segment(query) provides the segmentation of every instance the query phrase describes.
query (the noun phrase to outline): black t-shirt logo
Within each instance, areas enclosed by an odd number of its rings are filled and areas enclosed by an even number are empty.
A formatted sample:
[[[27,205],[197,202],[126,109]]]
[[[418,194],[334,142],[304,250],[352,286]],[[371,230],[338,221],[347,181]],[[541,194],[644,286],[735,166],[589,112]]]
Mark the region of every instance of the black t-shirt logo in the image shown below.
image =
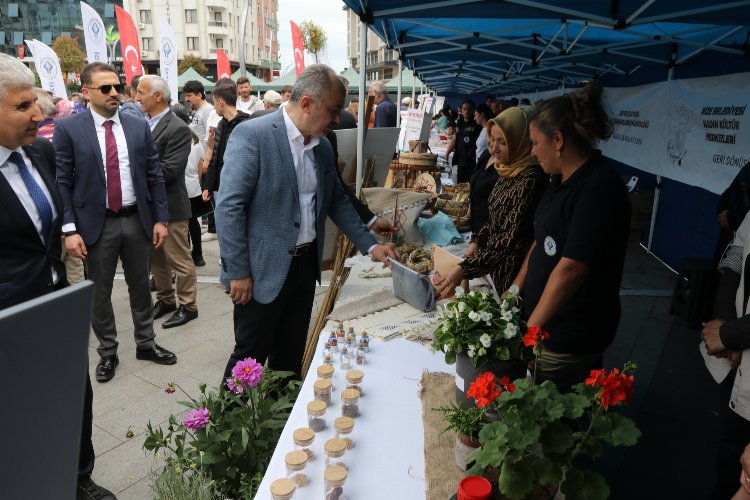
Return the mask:
[[[550,256],[554,256],[556,253],[556,243],[554,239],[550,236],[546,236],[544,243],[544,249],[546,254]]]

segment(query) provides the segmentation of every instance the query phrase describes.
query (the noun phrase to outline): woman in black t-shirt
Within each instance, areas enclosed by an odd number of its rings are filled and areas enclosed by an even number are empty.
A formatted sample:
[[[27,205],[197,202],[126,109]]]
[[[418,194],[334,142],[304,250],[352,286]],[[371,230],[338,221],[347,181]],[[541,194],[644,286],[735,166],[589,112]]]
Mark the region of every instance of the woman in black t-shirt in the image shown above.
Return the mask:
[[[591,369],[601,368],[603,351],[611,344],[618,326],[620,315],[619,293],[629,228],[630,208],[624,184],[619,176],[593,146],[600,139],[607,140],[613,131],[601,101],[601,87],[589,86],[581,91],[548,100],[538,106],[531,119],[530,132],[532,151],[542,167],[553,178],[550,187],[545,191],[535,213],[535,240],[514,283],[522,289],[523,307],[529,326],[538,326],[551,334],[544,344],[545,350],[537,366],[537,375],[540,381],[551,379],[563,391],[586,379]]]

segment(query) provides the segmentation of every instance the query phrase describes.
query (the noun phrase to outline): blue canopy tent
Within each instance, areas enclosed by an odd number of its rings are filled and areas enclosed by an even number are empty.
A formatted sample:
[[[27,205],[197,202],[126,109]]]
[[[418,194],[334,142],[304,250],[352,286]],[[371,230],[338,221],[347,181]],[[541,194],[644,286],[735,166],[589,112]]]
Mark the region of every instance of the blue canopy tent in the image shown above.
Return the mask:
[[[563,3],[551,0],[467,0],[439,1],[393,0],[345,0],[346,4],[391,48],[399,52],[402,63],[412,69],[430,89],[446,95],[512,95],[536,90],[566,88],[584,81],[596,81],[613,86],[630,86],[649,82],[750,70],[750,0],[733,1],[699,0],[662,1],[652,0],[574,0]],[[716,196],[704,190],[666,179],[658,179],[640,172],[641,179],[653,179],[656,187],[653,217],[646,247],[673,268],[685,257],[705,257],[711,254],[718,229],[715,220]],[[366,45],[366,37],[361,37],[361,45]]]

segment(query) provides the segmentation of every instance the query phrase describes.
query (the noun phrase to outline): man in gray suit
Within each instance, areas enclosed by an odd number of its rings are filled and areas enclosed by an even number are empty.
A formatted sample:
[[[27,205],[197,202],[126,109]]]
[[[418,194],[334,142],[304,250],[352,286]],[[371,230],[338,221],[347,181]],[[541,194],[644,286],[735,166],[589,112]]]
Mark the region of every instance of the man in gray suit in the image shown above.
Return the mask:
[[[141,106],[150,127],[159,156],[164,177],[169,217],[169,237],[163,247],[154,250],[151,263],[151,271],[154,276],[157,301],[154,306],[154,320],[170,312],[175,313],[162,325],[164,329],[182,325],[198,317],[197,302],[197,276],[190,249],[188,224],[191,216],[191,207],[185,183],[185,170],[190,153],[192,141],[189,127],[172,112],[169,106],[171,95],[168,83],[161,77],[154,75],[145,75],[140,80],[136,97]],[[178,308],[171,280],[172,270],[175,270]]]
[[[224,373],[229,377],[236,362],[249,356],[275,370],[292,371],[299,377],[314,296],[315,281],[320,279],[325,223],[327,216],[365,253],[384,263],[388,256],[397,257],[392,247],[378,244],[362,223],[338,180],[332,147],[325,136],[340,119],[345,93],[345,89],[331,68],[324,65],[313,65],[304,70],[296,82],[288,105],[282,111],[240,124],[229,139],[226,150],[216,213],[217,226],[222,252],[222,264],[230,281],[230,294],[235,304],[234,316],[235,346]]]

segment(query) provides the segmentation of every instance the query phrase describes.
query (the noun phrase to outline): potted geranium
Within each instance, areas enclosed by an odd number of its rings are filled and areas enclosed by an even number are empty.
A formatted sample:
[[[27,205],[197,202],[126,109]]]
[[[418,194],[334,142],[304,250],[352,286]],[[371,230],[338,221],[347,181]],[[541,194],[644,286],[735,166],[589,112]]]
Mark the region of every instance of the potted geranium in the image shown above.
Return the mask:
[[[465,396],[470,384],[482,371],[490,371],[499,376],[507,376],[513,379],[523,376],[526,372],[527,363],[531,356],[531,349],[523,343],[523,335],[526,330],[526,325],[520,315],[521,303],[518,286],[513,286],[501,296],[500,303],[490,294],[479,291],[464,292],[461,287],[457,287],[455,299],[446,304],[440,315],[441,324],[433,334],[433,348],[443,352],[447,363],[451,364],[456,363],[457,400],[462,407],[467,408],[473,405]]]

